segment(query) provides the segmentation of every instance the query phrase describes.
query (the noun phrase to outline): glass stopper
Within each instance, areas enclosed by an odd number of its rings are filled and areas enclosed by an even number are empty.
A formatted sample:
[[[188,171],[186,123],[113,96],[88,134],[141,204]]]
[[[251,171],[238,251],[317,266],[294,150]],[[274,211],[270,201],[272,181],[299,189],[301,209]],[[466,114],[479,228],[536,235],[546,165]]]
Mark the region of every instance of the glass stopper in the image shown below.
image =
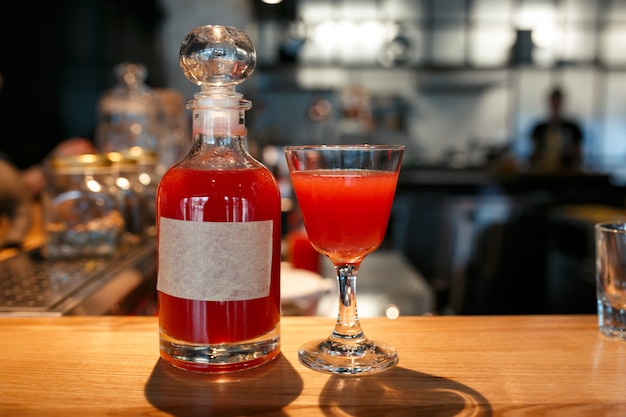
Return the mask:
[[[147,69],[144,65],[130,62],[124,62],[114,66],[114,73],[119,85],[124,87],[129,90],[136,90],[145,89],[145,81],[147,77]]]
[[[248,78],[254,70],[256,62],[256,51],[251,41],[245,32],[233,27],[213,25],[194,28],[185,38],[182,43],[179,56],[179,63],[185,76],[191,81],[200,86],[203,94],[207,94],[219,92],[230,94],[234,93],[235,86]]]

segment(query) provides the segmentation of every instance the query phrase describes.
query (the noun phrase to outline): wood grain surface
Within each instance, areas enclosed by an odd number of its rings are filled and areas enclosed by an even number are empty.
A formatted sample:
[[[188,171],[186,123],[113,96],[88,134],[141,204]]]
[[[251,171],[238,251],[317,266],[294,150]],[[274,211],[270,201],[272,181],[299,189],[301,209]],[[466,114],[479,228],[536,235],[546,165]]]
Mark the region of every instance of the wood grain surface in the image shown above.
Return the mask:
[[[255,369],[227,375],[206,375],[177,370],[159,359],[157,318],[153,317],[114,317],[0,318],[0,331],[2,368],[0,372],[0,416],[383,416],[487,417],[492,416],[626,416],[626,342],[607,339],[598,332],[595,316],[496,316],[492,317],[424,316],[390,320],[383,318],[364,319],[361,324],[369,337],[396,346],[401,359],[397,367],[381,374],[359,377],[336,377],[308,370],[297,361],[297,349],[305,340],[327,336],[333,325],[333,319],[318,317],[285,317],[282,321],[282,353],[274,362]]]

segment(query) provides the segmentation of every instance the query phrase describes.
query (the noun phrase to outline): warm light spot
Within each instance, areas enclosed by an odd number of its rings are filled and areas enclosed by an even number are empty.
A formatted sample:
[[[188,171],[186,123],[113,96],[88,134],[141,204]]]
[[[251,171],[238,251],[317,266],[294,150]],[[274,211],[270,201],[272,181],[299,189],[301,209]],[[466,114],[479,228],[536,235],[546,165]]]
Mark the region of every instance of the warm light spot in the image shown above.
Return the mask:
[[[132,134],[137,136],[141,135],[141,134],[143,130],[143,126],[139,123],[134,123],[132,124],[131,124],[129,129],[132,133]]]
[[[118,177],[120,178],[117,178],[116,183],[118,187],[124,190],[128,190],[130,187],[130,181],[126,178],[122,177]]]
[[[387,306],[385,311],[386,317],[393,320],[399,318],[400,314],[399,308],[395,305],[392,304]]]
[[[279,158],[281,157],[280,152],[278,148],[274,146],[267,146],[263,148],[262,154],[262,158],[265,163],[270,166],[276,166],[279,162]]]
[[[86,181],[86,185],[89,190],[93,192],[99,192],[103,189],[102,188],[101,184],[97,181],[93,179],[87,179]]]
[[[150,185],[152,181],[152,180],[149,174],[145,173],[141,173],[139,176],[139,181],[144,185]]]

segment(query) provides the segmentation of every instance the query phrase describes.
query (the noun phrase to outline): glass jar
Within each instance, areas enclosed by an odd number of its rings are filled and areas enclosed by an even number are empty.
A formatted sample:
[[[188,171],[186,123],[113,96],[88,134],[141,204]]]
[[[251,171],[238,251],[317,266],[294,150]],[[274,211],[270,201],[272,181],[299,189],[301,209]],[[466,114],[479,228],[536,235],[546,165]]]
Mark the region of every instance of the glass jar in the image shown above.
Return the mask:
[[[110,169],[111,163],[105,156],[98,154],[85,154],[77,156],[56,157],[51,160],[52,172],[48,187],[43,194],[44,220],[44,229],[46,236],[43,252],[45,256],[52,259],[59,258],[110,256],[115,254],[120,246],[124,227],[124,222],[117,199]]]
[[[110,90],[103,93],[99,99],[97,107],[98,122],[95,133],[95,141],[100,153],[117,152],[127,152],[135,147],[145,151],[157,152],[162,131],[162,114],[158,96],[154,92],[145,82],[147,75],[147,70],[144,65],[133,63],[125,62],[115,66],[114,73],[118,83]]]
[[[125,225],[124,242],[131,245],[139,244],[146,235],[147,224],[147,220],[146,216],[144,186],[140,180],[140,174],[137,163],[137,159],[129,153],[114,152],[110,152],[105,155],[111,162],[111,173],[112,179],[116,187],[116,194]]]
[[[137,162],[138,178],[142,185],[142,189],[144,206],[144,216],[146,224],[146,236],[156,236],[156,198],[158,185],[161,177],[157,172],[157,155],[153,153],[145,152],[136,156]]]

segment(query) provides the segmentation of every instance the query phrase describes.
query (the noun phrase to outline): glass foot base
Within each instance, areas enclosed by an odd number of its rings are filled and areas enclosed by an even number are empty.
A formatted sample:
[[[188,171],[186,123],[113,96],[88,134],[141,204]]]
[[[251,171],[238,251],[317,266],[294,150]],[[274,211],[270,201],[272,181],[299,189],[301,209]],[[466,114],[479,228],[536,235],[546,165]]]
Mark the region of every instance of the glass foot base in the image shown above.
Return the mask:
[[[301,346],[298,353],[299,360],[305,366],[316,371],[334,374],[351,375],[360,375],[378,373],[391,368],[398,363],[398,356],[395,348],[369,340],[362,340],[358,343],[344,343],[328,338],[323,340],[311,341]]]
[[[258,338],[239,342],[212,344],[199,344],[173,338],[161,329],[160,334],[160,354],[163,359],[178,368],[192,371],[210,373],[219,373],[234,372],[259,366],[275,358],[280,352],[280,326],[276,326],[272,331]]]

